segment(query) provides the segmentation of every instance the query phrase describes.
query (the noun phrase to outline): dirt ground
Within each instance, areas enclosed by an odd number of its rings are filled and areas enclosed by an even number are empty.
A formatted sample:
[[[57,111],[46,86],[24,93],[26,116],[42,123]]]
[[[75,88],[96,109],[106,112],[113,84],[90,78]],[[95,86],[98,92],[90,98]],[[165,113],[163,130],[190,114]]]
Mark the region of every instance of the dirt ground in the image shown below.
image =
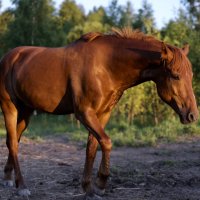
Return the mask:
[[[111,155],[111,176],[103,200],[194,200],[200,200],[200,139],[194,139],[183,143],[166,145],[165,143],[156,147],[136,148],[114,148]],[[28,198],[17,197],[15,188],[5,188],[0,184],[0,200],[20,200],[24,199],[37,200],[81,200],[85,197],[80,186],[80,182],[84,164],[85,154],[85,147],[81,144],[76,144],[69,142],[67,138],[63,137],[56,137],[41,141],[33,141],[23,137],[20,147],[20,161],[22,170],[27,184],[31,192],[31,196]],[[7,155],[7,150],[5,144],[5,139],[0,142],[0,170],[1,178],[3,175],[3,168]],[[94,175],[97,170],[100,160],[100,151],[98,153],[94,169]]]

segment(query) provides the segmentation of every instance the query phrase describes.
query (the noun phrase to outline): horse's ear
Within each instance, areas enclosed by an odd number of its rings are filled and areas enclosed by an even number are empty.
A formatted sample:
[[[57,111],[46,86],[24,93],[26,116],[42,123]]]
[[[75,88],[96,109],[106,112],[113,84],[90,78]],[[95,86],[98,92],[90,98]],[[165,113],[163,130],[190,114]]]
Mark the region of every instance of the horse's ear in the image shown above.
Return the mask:
[[[173,57],[173,53],[164,43],[163,41],[162,46],[161,55],[161,59],[167,62],[168,63],[170,63],[172,61]]]
[[[187,56],[189,52],[189,44],[186,44],[182,49],[183,53]]]

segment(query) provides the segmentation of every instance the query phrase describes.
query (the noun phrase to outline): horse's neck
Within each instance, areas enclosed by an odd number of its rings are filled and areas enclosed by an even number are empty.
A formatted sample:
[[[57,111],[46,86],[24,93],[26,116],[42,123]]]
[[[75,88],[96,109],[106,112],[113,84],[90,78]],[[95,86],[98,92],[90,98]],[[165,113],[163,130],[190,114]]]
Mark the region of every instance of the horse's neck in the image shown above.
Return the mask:
[[[156,67],[160,64],[160,49],[159,45],[150,47],[146,48],[137,46],[125,48],[118,49],[118,51],[114,51],[114,56],[112,67],[112,71],[116,81],[118,81],[118,82],[120,86],[119,87],[126,89],[144,82],[148,80],[142,78],[144,77],[140,76],[142,75],[143,71]]]

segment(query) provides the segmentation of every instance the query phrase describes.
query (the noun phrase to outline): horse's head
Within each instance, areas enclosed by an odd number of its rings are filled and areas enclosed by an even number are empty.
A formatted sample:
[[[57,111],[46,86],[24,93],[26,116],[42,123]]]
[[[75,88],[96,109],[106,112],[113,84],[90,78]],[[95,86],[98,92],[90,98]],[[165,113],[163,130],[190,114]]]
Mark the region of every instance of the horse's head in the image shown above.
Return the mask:
[[[171,106],[179,116],[182,123],[186,124],[198,120],[198,111],[196,102],[192,86],[192,80],[193,76],[191,64],[187,57],[189,50],[189,46],[187,45],[181,49],[171,47],[163,44],[161,54],[161,61],[162,59],[161,69],[159,75],[155,80],[156,85],[158,93],[162,100]]]

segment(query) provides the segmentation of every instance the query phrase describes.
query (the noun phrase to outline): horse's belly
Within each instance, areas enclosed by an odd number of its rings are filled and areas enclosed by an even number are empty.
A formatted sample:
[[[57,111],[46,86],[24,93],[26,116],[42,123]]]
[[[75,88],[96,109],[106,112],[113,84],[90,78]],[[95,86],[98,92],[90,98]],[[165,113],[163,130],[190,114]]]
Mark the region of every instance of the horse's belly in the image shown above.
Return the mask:
[[[61,88],[61,86],[57,87],[56,86],[49,83],[49,85],[44,86],[36,84],[29,84],[27,83],[26,85],[22,84],[17,84],[17,89],[16,87],[15,92],[17,96],[21,101],[22,102],[28,106],[40,111],[45,112],[56,114],[68,114],[73,112],[73,105],[72,96],[69,91],[64,84]]]
[[[65,97],[66,96],[60,97],[56,97],[52,95],[53,96],[49,95],[45,97],[43,96],[34,96],[34,99],[32,95],[31,97],[27,96],[25,98],[21,99],[28,106],[40,111],[55,114],[68,114],[73,113],[73,106],[71,100]]]

